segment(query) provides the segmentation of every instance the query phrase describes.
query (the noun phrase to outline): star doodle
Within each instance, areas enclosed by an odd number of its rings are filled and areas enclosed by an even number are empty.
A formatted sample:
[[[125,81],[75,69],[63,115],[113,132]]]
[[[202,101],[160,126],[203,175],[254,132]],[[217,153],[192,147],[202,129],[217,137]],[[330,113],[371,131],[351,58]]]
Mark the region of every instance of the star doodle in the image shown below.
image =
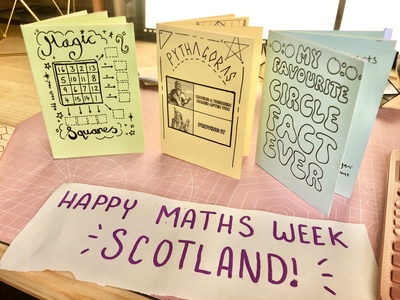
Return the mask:
[[[45,63],[44,67],[48,70],[52,68],[51,67],[50,63]]]
[[[227,54],[226,59],[228,59],[232,57],[235,57],[239,59],[239,61],[242,61],[242,51],[249,47],[249,45],[247,44],[241,44],[239,40],[239,37],[235,37],[230,41],[224,41],[225,45],[227,46],[229,50]]]

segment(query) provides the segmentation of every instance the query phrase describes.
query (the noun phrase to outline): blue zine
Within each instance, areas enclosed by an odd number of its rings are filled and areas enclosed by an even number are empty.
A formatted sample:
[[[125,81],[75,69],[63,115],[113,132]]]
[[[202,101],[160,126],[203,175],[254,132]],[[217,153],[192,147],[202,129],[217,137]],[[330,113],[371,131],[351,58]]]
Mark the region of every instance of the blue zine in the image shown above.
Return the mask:
[[[352,191],[387,80],[395,53],[395,42],[378,39],[374,33],[360,33],[363,37],[355,36],[355,32],[331,32],[271,31],[269,34],[257,146],[256,163],[324,215],[329,214],[334,194],[339,193],[349,198]]]

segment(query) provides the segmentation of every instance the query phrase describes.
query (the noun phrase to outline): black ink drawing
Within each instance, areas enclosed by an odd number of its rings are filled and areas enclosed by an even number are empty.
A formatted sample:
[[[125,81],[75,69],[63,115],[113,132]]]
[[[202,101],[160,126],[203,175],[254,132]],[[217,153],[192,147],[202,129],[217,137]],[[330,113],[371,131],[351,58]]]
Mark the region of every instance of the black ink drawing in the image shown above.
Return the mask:
[[[85,24],[85,22],[73,22],[73,16],[69,22],[59,24],[55,22],[52,26],[40,22],[24,26],[24,39],[30,39],[26,43],[29,58],[31,62],[34,77],[39,78],[36,83],[54,157],[70,157],[139,152],[144,150],[143,131],[136,59],[134,51],[134,36],[132,24],[125,23],[111,24]]]

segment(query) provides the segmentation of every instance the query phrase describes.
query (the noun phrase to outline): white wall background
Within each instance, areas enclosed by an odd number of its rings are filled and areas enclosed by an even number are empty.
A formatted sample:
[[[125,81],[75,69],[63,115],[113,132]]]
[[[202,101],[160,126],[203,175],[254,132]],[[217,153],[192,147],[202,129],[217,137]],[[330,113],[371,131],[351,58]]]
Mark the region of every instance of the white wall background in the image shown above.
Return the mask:
[[[289,29],[306,30],[333,30],[335,22],[339,0],[200,0],[196,1],[186,0],[146,0],[146,14],[145,19],[147,28],[155,28],[155,23],[224,14],[233,13],[238,16],[250,16],[250,26],[264,26],[264,33],[266,38],[269,29],[285,30]],[[341,25],[341,30],[381,30],[388,28],[393,28],[393,39],[399,40],[396,50],[400,50],[400,0],[375,0],[371,1],[359,0],[346,0],[345,8]]]
[[[276,29],[280,30],[289,29],[312,29],[329,30],[333,29],[338,5],[338,0],[235,0],[203,0],[199,1],[181,0],[146,0],[146,27],[154,29],[157,22],[162,22],[209,16],[234,13],[237,16],[250,16],[250,25],[255,26],[263,26],[266,33],[271,29]]]

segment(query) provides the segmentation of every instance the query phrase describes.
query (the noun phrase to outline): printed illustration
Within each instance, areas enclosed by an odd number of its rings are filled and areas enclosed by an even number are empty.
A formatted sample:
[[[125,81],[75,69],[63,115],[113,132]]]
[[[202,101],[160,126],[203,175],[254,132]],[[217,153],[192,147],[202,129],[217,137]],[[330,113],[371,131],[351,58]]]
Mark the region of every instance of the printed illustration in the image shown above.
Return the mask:
[[[193,96],[193,89],[192,85],[188,87],[185,91],[182,91],[182,82],[178,80],[175,80],[173,84],[173,88],[169,88],[172,84],[171,85],[168,81],[167,83],[168,87],[167,86],[168,93],[167,97],[169,105],[170,104],[171,104],[184,107],[189,105],[189,104],[193,97],[191,97],[187,94],[192,94]]]
[[[169,127],[179,130],[210,141],[230,147],[232,138],[233,115],[235,103],[235,96],[234,92],[221,90],[184,81],[169,77],[167,77],[167,84],[168,96],[167,94]],[[186,86],[183,92],[182,86]]]
[[[49,26],[47,22],[31,24],[23,26],[24,38],[28,48],[28,53],[39,94],[54,157],[67,157],[139,152],[143,152],[143,140],[141,110],[139,88],[137,81],[137,73],[135,48],[132,24],[121,23],[104,25],[90,25],[90,20],[80,25],[65,23],[58,24],[55,20],[55,25]]]

